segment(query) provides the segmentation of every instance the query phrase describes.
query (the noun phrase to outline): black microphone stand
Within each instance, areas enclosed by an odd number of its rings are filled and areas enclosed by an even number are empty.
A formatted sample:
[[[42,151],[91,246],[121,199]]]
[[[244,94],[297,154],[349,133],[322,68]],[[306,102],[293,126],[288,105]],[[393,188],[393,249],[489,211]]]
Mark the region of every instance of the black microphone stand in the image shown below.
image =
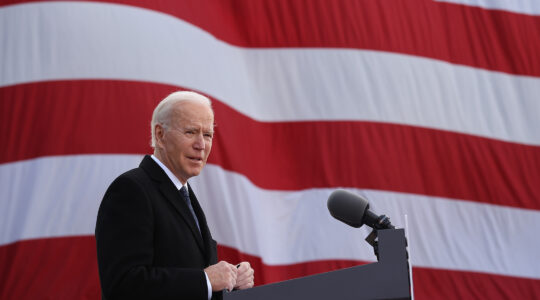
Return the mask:
[[[365,241],[373,247],[373,249],[378,261],[379,260],[378,243],[377,235],[378,231],[378,230],[385,229],[395,229],[395,226],[392,225],[389,218],[385,215],[380,215],[382,216],[377,217],[376,221],[371,226],[373,229],[370,234],[366,237]]]

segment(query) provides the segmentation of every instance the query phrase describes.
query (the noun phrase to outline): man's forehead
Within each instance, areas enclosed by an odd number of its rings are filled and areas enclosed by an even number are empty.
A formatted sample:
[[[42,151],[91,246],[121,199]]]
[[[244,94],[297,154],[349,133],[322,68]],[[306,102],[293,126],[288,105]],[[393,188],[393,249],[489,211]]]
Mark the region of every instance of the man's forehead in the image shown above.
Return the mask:
[[[196,109],[192,109],[188,106],[176,106],[173,110],[171,121],[178,126],[185,127],[207,127],[214,128],[214,116],[212,110],[208,107],[200,107]]]
[[[214,115],[212,109],[207,105],[202,103],[190,101],[182,101],[177,103],[176,103],[172,109],[173,113],[179,115],[176,117],[182,117],[190,119],[212,119],[213,121]]]
[[[206,122],[194,121],[179,119],[177,123],[177,127],[181,128],[192,129],[196,129],[201,128],[205,130],[213,130],[214,126],[214,124],[213,120],[209,120]]]

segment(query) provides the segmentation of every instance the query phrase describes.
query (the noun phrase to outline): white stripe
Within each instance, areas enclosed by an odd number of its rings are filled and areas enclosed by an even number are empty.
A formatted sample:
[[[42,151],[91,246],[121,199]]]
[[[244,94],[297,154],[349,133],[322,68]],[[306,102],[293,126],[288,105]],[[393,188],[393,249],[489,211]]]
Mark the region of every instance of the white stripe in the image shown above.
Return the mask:
[[[504,10],[519,13],[533,15],[540,15],[540,1],[536,0],[433,0],[433,1],[453,3],[479,7],[487,9],[491,9]]]
[[[218,166],[208,166],[203,174],[191,182],[202,202],[214,236],[219,242],[261,257],[266,264],[277,265],[324,259],[344,259],[375,260],[371,249],[364,240],[368,233],[367,228],[354,229],[333,219],[327,211],[326,201],[333,189],[314,189],[295,192],[284,192],[263,190],[255,186],[244,176],[225,171]],[[405,213],[410,217],[409,227],[415,266],[496,273],[517,276],[540,278],[540,270],[535,262],[540,261],[540,241],[535,237],[540,228],[540,212],[455,200],[383,191],[353,190],[369,199],[372,211],[389,215],[394,225],[403,227]]]
[[[179,19],[153,11],[126,6],[85,2],[52,2],[10,6],[0,9],[1,34],[0,47],[4,51],[0,58],[0,86],[45,80],[94,78],[147,81],[175,85],[203,91],[254,119],[264,121],[337,120],[353,120],[398,123],[447,130],[527,144],[540,145],[540,100],[540,78],[513,75],[454,65],[444,62],[412,56],[372,51],[344,49],[245,49],[232,46],[216,39],[206,32]]]
[[[295,192],[270,191],[257,188],[243,176],[209,164],[200,176],[189,180],[203,206],[214,237],[220,243],[260,257],[266,264],[279,265],[325,259],[348,259],[374,261],[372,250],[363,240],[368,232],[366,228],[354,229],[331,218],[326,207],[326,200],[332,189],[314,189]],[[395,225],[402,226],[404,213],[409,216],[412,255],[416,266],[494,273],[523,277],[540,278],[540,269],[537,264],[540,259],[540,241],[536,238],[540,227],[540,212],[461,201],[381,191],[356,191],[368,197],[375,212],[387,214]],[[108,185],[118,174],[139,164],[140,156],[118,155],[100,156],[80,156],[52,157],[0,165],[0,244],[31,238],[93,234],[98,205]]]
[[[95,225],[99,204],[109,184],[122,173],[139,165],[142,155],[80,155],[78,156],[61,156],[42,158],[0,165],[0,244],[7,244],[18,240],[51,237],[94,234]]]

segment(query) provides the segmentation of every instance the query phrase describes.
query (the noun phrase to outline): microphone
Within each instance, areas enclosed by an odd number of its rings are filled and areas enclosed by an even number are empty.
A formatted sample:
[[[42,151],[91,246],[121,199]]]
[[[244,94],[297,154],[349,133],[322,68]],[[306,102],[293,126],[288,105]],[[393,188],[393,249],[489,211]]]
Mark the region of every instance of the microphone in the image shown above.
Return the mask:
[[[335,191],[329,196],[327,204],[330,214],[336,219],[356,228],[360,227],[364,224],[375,229],[393,229],[395,228],[390,222],[389,218],[384,215],[379,216],[369,210],[369,204],[368,200],[360,196],[347,191],[339,189]]]

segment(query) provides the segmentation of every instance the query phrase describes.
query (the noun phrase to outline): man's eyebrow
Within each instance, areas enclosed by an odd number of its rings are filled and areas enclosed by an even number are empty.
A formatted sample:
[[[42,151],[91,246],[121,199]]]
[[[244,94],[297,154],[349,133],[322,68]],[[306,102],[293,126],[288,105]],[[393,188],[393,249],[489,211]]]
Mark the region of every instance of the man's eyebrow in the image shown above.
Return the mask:
[[[201,128],[196,126],[186,126],[179,128],[179,130],[186,131],[195,131],[199,132],[208,133],[214,134],[215,132],[216,131],[212,128],[208,129]]]

